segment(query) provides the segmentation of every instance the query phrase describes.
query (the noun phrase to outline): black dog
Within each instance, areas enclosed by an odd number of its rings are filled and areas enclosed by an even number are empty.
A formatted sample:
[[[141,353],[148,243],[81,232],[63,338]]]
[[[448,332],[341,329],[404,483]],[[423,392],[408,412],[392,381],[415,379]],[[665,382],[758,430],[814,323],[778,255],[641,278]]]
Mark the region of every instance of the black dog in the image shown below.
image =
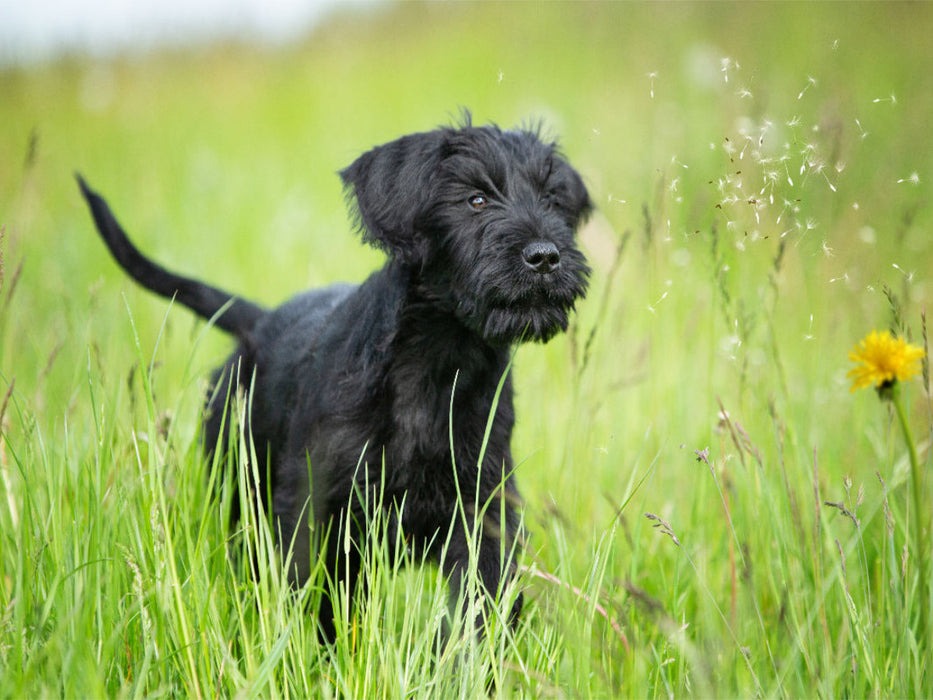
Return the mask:
[[[468,114],[462,126],[406,136],[367,152],[341,173],[349,198],[354,199],[362,240],[387,252],[389,262],[360,285],[337,285],[301,294],[271,312],[200,282],[172,274],[147,259],[132,245],[103,200],[77,177],[98,229],[115,258],[138,283],[161,295],[175,299],[240,340],[238,348],[214,377],[215,389],[208,405],[204,439],[207,450],[225,442],[230,396],[253,383],[249,421],[260,470],[270,481],[258,484],[258,494],[271,494],[270,510],[283,552],[294,546],[290,576],[299,584],[308,578],[316,546],[323,549],[329,574],[353,591],[360,569],[365,512],[379,493],[389,521],[402,529],[411,545],[437,561],[448,533],[453,533],[442,563],[455,597],[470,559],[469,531],[479,529],[475,563],[484,588],[494,596],[516,566],[510,555],[518,533],[517,500],[509,443],[514,420],[511,383],[506,376],[487,437],[486,429],[497,389],[508,368],[511,343],[547,340],[568,326],[568,313],[585,293],[589,268],[573,237],[592,207],[580,175],[534,131],[471,126]],[[331,640],[335,635],[333,602],[324,597],[319,614],[322,633]],[[341,544],[348,533],[355,544],[348,553]],[[483,515],[472,512],[476,495]],[[329,541],[314,540],[329,531]],[[521,611],[520,595],[512,614]]]

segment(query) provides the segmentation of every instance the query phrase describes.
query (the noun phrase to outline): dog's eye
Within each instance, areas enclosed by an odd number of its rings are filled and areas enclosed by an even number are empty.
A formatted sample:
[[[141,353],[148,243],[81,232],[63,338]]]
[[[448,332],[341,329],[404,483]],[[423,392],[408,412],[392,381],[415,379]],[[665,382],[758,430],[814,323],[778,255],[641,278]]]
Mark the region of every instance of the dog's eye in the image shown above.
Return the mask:
[[[469,198],[469,203],[472,208],[476,210],[479,210],[486,206],[488,200],[485,196],[481,195],[476,195]]]

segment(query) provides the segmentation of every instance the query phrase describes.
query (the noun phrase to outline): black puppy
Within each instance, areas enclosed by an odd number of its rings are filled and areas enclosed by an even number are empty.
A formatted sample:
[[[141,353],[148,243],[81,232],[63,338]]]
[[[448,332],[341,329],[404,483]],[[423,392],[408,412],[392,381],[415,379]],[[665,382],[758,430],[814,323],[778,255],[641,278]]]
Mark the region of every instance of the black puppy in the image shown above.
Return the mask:
[[[229,403],[239,387],[252,389],[249,423],[263,481],[256,490],[266,495],[283,553],[293,546],[291,577],[297,583],[307,580],[316,551],[322,549],[330,575],[353,591],[360,569],[365,510],[378,501],[412,546],[438,561],[448,533],[452,534],[442,565],[455,597],[470,559],[469,536],[477,527],[476,566],[484,588],[493,596],[516,567],[510,555],[518,533],[517,500],[509,443],[514,420],[511,383],[506,376],[484,450],[483,443],[497,388],[506,373],[513,342],[546,341],[567,327],[569,312],[585,293],[589,268],[575,244],[575,231],[592,207],[580,175],[537,132],[472,126],[467,115],[463,126],[409,135],[365,153],[341,173],[363,240],[386,251],[388,263],[360,285],[337,285],[305,293],[270,311],[197,281],[172,274],[147,259],[132,245],[103,200],[77,177],[98,229],[115,258],[138,283],[159,294],[176,300],[240,340],[238,348],[216,374],[205,423],[205,448],[224,443]],[[331,640],[335,635],[333,603],[325,596],[319,614],[322,633]],[[348,553],[342,544],[348,534],[354,543]],[[472,507],[477,495],[482,517]],[[520,612],[521,596],[511,612]]]

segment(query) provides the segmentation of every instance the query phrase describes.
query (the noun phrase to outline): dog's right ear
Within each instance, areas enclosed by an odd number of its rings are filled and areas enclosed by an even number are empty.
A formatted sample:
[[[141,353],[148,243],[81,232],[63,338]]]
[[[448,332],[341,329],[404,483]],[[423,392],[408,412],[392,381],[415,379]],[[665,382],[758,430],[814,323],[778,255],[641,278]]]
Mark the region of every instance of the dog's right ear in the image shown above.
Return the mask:
[[[433,194],[433,183],[446,150],[447,136],[443,130],[409,135],[375,148],[364,154],[340,173],[349,199],[354,201],[357,224],[364,241],[384,250],[397,259],[411,264],[423,259],[427,251],[427,242],[418,232],[418,219],[425,213]]]

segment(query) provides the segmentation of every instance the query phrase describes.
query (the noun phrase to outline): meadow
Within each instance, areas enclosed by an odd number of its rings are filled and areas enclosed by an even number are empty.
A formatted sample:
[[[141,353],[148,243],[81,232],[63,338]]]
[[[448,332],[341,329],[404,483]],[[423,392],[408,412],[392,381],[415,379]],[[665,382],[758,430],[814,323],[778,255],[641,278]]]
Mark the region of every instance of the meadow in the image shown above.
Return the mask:
[[[930,623],[933,399],[928,368],[900,387],[919,462],[917,477],[893,405],[868,388],[851,393],[849,350],[871,330],[888,330],[926,349],[933,284],[933,73],[933,6],[924,3],[650,4],[406,3],[340,11],[300,43],[282,47],[224,44],[97,59],[80,55],[0,73],[0,697],[547,697],[933,697],[933,630]],[[326,582],[319,576],[298,592],[282,580],[267,525],[252,521],[231,536],[225,527],[230,498],[213,499],[197,425],[209,374],[232,346],[228,338],[127,281],[98,240],[71,173],[79,171],[104,195],[141,248],[166,265],[272,305],[307,287],[364,279],[383,259],[355,236],[336,172],[374,144],[457,120],[460,107],[502,126],[541,123],[583,175],[598,209],[580,235],[594,275],[568,334],[517,350],[515,455],[529,536],[521,564],[527,611],[515,631],[492,624],[482,642],[447,615],[444,582],[430,566],[398,567],[374,550],[367,600],[332,647],[320,646],[309,611]],[[230,536],[255,552],[260,576],[227,554]]]

